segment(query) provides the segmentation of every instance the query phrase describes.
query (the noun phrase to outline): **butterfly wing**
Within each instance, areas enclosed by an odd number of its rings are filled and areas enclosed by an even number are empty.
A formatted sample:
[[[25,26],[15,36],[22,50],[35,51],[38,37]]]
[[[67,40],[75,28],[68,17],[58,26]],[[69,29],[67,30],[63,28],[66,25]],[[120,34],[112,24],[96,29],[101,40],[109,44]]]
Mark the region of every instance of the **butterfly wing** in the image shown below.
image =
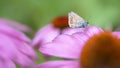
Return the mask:
[[[85,23],[84,19],[75,13],[74,12],[70,12],[68,15],[68,22],[69,26],[73,28],[78,27],[82,27],[84,22],[85,25],[86,23],[87,25],[87,21],[85,24],[84,21]]]

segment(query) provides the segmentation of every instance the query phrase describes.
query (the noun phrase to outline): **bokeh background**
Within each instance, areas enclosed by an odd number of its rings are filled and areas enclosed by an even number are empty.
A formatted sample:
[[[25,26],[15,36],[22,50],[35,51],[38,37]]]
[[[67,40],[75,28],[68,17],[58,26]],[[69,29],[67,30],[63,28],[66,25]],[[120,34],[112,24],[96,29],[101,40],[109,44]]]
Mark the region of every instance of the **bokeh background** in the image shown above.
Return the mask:
[[[82,17],[92,25],[101,26],[102,28],[106,28],[110,26],[112,26],[114,30],[115,29],[120,27],[120,0],[0,0],[0,18],[5,18],[22,23],[26,24],[27,25],[32,28],[32,29],[36,31],[42,27],[43,27],[47,24],[51,22],[51,20],[58,16],[65,15],[72,11],[77,13],[78,14]],[[46,61],[43,58],[43,56],[38,52],[37,52],[40,58],[41,58],[37,63],[40,63]],[[52,58],[55,59],[55,58],[56,57]]]
[[[120,9],[120,0],[0,0],[0,16],[1,18],[5,18],[16,21],[22,23],[27,24],[29,26],[33,29],[37,31],[38,29],[51,22],[52,19],[58,16],[67,14],[72,11],[76,12],[77,13],[81,16],[87,21],[90,22],[91,25],[95,25],[100,26],[104,28],[107,26],[111,25],[115,28],[116,28],[120,27]]]

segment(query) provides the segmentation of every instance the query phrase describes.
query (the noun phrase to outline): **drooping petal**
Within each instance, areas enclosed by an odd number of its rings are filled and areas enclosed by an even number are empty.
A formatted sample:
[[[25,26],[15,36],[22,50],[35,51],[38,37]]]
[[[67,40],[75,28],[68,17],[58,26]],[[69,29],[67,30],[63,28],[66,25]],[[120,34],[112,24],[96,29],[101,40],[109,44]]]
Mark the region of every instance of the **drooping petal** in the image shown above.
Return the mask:
[[[15,22],[15,24],[13,23],[14,24],[10,24],[13,22],[9,21],[8,22],[5,20],[0,20],[0,57],[4,55],[8,58],[6,58],[7,60],[3,60],[6,62],[1,63],[2,60],[0,60],[0,64],[3,64],[0,66],[5,65],[7,66],[5,67],[0,67],[1,68],[15,68],[15,64],[17,64],[22,68],[28,68],[32,67],[33,68],[35,64],[34,61],[37,57],[30,43],[31,43],[31,40],[21,31],[25,31],[21,29],[19,29],[19,27],[23,28],[24,30],[24,26],[22,27],[22,25],[18,24]],[[8,66],[6,65],[9,64]],[[2,58],[4,59],[4,57]],[[8,62],[6,61],[8,60]],[[2,53],[4,54],[1,54]]]
[[[33,38],[33,43],[32,43],[34,47],[35,45],[35,47],[40,45],[41,44],[48,43],[46,42],[51,42],[55,37],[59,35],[60,31],[59,29],[55,28],[54,28],[52,24],[51,24],[47,25],[47,26],[43,28],[39,31],[38,32],[35,36],[34,40]]]
[[[8,37],[11,41],[12,43],[13,41],[14,46],[17,46],[14,48],[18,48],[18,50],[19,50],[30,57],[34,57],[35,59],[35,55],[36,56],[34,51],[30,45],[29,46],[30,40],[27,36],[26,37],[24,33],[23,35],[23,33],[8,26],[4,25],[0,25],[0,33],[2,36],[3,34],[5,38],[5,36]],[[5,43],[7,41],[5,40],[1,40]],[[28,41],[29,43],[27,43]],[[7,45],[7,44],[6,43],[6,45]],[[8,43],[8,45],[9,45],[9,44]],[[27,51],[27,52],[26,53],[26,51]]]
[[[53,42],[46,44],[43,46],[41,46],[40,50],[39,48],[40,52],[42,52],[44,54],[48,54],[49,55],[61,57],[66,58],[71,58],[75,59],[79,58],[80,54],[80,50],[82,49],[83,45],[81,45],[81,42],[75,38],[69,35],[61,35],[57,37],[53,40]]]
[[[26,68],[33,68],[35,64],[32,59],[25,55],[19,52],[16,54],[18,56],[13,56],[12,60],[17,64],[21,66],[19,67]]]
[[[9,60],[9,57],[2,53],[0,53],[0,68],[16,68],[15,63],[14,65],[13,60],[12,62],[10,58]]]
[[[0,18],[0,25],[3,24],[4,24],[17,29],[21,31],[32,33],[33,33],[33,30],[29,28],[29,27],[24,25],[17,22],[6,19]]]
[[[26,35],[21,32],[6,25],[0,25],[0,33],[6,34],[6,35],[16,39],[18,39],[22,41],[28,42],[32,41],[26,36],[24,36]]]
[[[14,57],[17,52],[17,49],[16,49],[14,44],[12,43],[11,39],[10,39],[6,36],[4,34],[0,34],[0,51],[5,53],[5,54],[11,58],[13,55]]]
[[[103,32],[103,30],[99,27],[95,26],[91,26],[85,29],[85,33],[90,37],[101,32]]]
[[[8,38],[10,37],[3,34],[0,34],[0,52],[4,52],[5,55],[9,57],[9,60],[10,58],[12,62],[13,61],[22,67],[26,67],[25,68],[29,67],[34,66],[33,59],[29,57],[31,56],[32,57],[34,56],[29,55],[29,54],[22,51],[21,50],[23,49],[17,49],[17,46],[20,46],[15,44],[15,40],[14,42],[11,38]],[[22,43],[21,46],[23,46]],[[26,46],[28,45],[23,45]],[[28,51],[27,50],[27,52],[28,52]]]
[[[62,33],[62,34],[66,34],[71,35],[74,33],[79,32],[83,32],[85,28],[67,28],[63,30]]]
[[[59,61],[61,60],[57,61],[58,60],[54,61],[51,61],[43,63],[37,66],[36,68],[80,68],[79,65],[78,61],[61,61],[63,60]]]
[[[31,48],[33,47],[29,45],[29,44],[22,41],[20,41],[16,39],[11,39],[14,43],[15,44],[17,49],[22,53],[29,57],[30,58],[34,60],[38,59],[38,58],[33,48]]]

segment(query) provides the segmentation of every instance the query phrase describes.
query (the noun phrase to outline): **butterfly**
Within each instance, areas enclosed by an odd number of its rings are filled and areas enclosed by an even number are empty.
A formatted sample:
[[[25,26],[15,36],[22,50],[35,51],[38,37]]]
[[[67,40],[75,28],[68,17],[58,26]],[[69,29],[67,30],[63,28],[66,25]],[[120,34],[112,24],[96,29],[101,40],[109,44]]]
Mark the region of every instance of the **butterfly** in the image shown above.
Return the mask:
[[[89,23],[84,21],[84,19],[77,14],[73,12],[70,12],[68,15],[68,23],[70,27],[75,28],[83,28],[87,27]]]

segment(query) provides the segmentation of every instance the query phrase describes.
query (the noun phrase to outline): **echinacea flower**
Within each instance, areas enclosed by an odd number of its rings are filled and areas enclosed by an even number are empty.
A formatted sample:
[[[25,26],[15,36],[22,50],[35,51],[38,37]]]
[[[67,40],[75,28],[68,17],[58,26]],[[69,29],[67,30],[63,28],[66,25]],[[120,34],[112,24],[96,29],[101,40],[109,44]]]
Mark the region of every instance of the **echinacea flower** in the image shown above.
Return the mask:
[[[68,16],[60,16],[54,19],[53,20],[52,22],[41,29],[37,32],[33,40],[33,43],[32,43],[34,47],[37,47],[38,48],[43,45],[47,43],[52,41],[53,39],[59,35],[64,33],[65,34],[69,34],[70,35],[76,32],[80,32],[83,31],[84,28],[77,28],[75,29],[67,27],[69,26],[68,23]]]
[[[52,21],[52,22],[41,29],[37,32],[33,40],[33,46],[35,47],[39,47],[45,43],[51,42],[52,40],[62,32],[62,30],[68,27],[68,17],[66,16],[61,16],[56,18]]]
[[[55,38],[52,42],[48,43],[43,46],[40,47],[39,50],[41,53],[51,55],[49,56],[54,56],[62,58],[66,58],[68,60],[58,60],[46,62],[39,65],[35,68],[120,68],[120,36],[120,32],[111,32],[102,30],[100,27],[91,26],[84,29],[83,32],[78,32],[71,35],[66,34],[62,34]]]
[[[6,19],[2,18],[0,18],[0,22],[1,26],[2,24],[10,26],[15,28],[16,29],[20,30],[21,31],[26,32],[33,33],[33,30],[29,28],[29,27],[24,25],[17,22]]]
[[[14,26],[17,26],[15,25],[11,25],[6,23],[10,21],[8,20],[5,21],[5,19],[3,20],[4,19],[0,19],[0,68],[16,68],[16,64],[17,65],[22,68],[31,68],[31,67],[33,68],[35,65],[34,61],[37,59],[37,56],[34,50],[31,45],[31,39],[30,39],[21,31],[27,30],[24,32],[27,32],[28,27],[24,25],[24,27],[27,27],[27,29],[24,28],[24,30],[20,29],[19,29],[22,24],[21,25],[16,23],[18,27],[19,26],[18,28]]]
[[[51,22],[53,23],[49,24],[38,31],[35,36],[33,40],[33,44],[32,42],[33,47],[39,48],[43,45],[44,47],[44,44],[51,42],[54,38],[61,34],[66,34],[70,35],[76,32],[81,32],[85,29],[83,28],[78,28],[74,29],[72,28],[68,28],[68,17],[66,16],[61,16],[56,18]],[[45,55],[44,53],[43,57],[44,55],[44,58],[48,59],[50,56],[49,55]]]

